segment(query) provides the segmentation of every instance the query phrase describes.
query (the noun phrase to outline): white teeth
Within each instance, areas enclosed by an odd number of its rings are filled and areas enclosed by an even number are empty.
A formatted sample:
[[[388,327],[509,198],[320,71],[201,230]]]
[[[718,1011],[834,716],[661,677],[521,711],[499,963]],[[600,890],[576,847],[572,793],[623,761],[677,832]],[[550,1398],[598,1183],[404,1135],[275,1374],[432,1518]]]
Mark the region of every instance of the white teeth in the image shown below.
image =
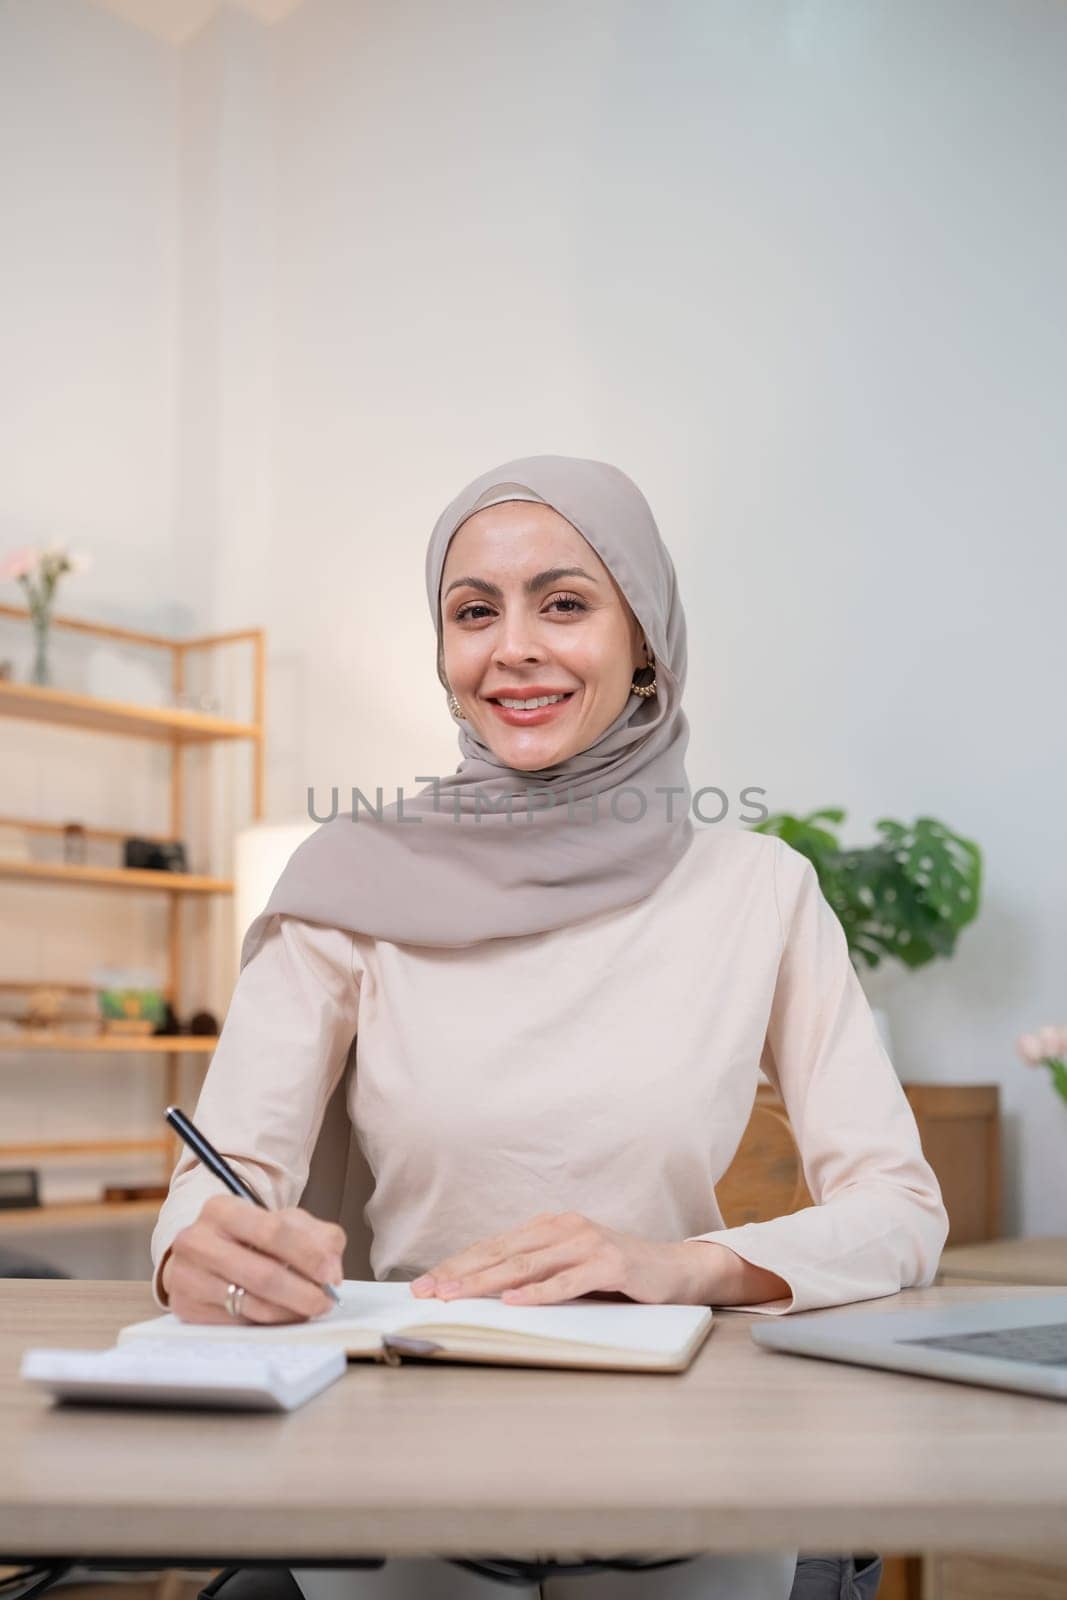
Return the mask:
[[[560,694],[523,700],[498,698],[498,703],[508,708],[517,709],[531,709],[540,707],[560,701],[566,697]]]

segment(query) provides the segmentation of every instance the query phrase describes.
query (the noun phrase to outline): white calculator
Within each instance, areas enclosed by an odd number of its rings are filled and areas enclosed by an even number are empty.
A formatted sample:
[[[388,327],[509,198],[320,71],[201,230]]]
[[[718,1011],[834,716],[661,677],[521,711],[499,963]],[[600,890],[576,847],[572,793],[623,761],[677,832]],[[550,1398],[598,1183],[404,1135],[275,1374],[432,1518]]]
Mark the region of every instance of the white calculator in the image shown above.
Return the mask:
[[[200,1341],[154,1340],[144,1338],[103,1350],[38,1348],[24,1353],[20,1376],[62,1401],[124,1405],[199,1407],[263,1411],[289,1411],[301,1405],[345,1374],[347,1359],[343,1346],[273,1342],[268,1347],[249,1339]]]

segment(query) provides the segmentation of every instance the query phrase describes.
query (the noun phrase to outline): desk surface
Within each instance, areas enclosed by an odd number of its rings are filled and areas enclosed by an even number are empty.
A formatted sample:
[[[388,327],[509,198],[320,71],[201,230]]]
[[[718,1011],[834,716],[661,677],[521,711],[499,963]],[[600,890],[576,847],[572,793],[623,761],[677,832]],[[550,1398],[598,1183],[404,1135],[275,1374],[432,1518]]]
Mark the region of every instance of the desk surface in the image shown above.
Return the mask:
[[[1067,1556],[1067,1403],[762,1350],[748,1338],[754,1314],[716,1310],[712,1333],[689,1371],[681,1375],[594,1373],[432,1363],[352,1363],[345,1378],[291,1416],[59,1409],[17,1379],[21,1351],[31,1345],[106,1346],[121,1325],[153,1312],[146,1285],[0,1279],[0,1557],[50,1555],[324,1559],[358,1555],[505,1555],[522,1558],[788,1549],[824,1550],[1025,1552],[1035,1559]],[[916,1290],[847,1308],[849,1314],[1055,1291],[955,1286]]]

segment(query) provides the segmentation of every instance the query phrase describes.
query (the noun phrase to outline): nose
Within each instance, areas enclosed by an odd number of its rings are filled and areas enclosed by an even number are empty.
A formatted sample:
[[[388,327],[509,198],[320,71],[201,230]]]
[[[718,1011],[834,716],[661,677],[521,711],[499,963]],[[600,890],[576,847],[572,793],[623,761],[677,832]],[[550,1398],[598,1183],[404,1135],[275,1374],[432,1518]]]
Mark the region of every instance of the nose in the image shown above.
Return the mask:
[[[500,664],[510,664],[522,661],[543,661],[548,654],[538,639],[536,627],[521,608],[505,615],[498,631],[494,646],[494,658]]]

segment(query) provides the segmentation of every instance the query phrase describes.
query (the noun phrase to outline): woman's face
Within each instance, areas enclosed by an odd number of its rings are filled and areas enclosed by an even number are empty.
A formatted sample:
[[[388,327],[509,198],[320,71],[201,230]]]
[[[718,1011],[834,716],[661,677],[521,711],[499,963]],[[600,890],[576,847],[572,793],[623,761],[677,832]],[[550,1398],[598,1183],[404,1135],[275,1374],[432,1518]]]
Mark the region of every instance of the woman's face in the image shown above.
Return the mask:
[[[469,518],[451,539],[440,584],[444,672],[466,719],[503,765],[526,772],[549,768],[588,748],[615,721],[627,701],[635,669],[648,664],[643,632],[620,589],[593,549],[562,515],[540,502],[510,501],[491,506]],[[532,710],[507,709],[498,701],[561,695],[563,700]]]

